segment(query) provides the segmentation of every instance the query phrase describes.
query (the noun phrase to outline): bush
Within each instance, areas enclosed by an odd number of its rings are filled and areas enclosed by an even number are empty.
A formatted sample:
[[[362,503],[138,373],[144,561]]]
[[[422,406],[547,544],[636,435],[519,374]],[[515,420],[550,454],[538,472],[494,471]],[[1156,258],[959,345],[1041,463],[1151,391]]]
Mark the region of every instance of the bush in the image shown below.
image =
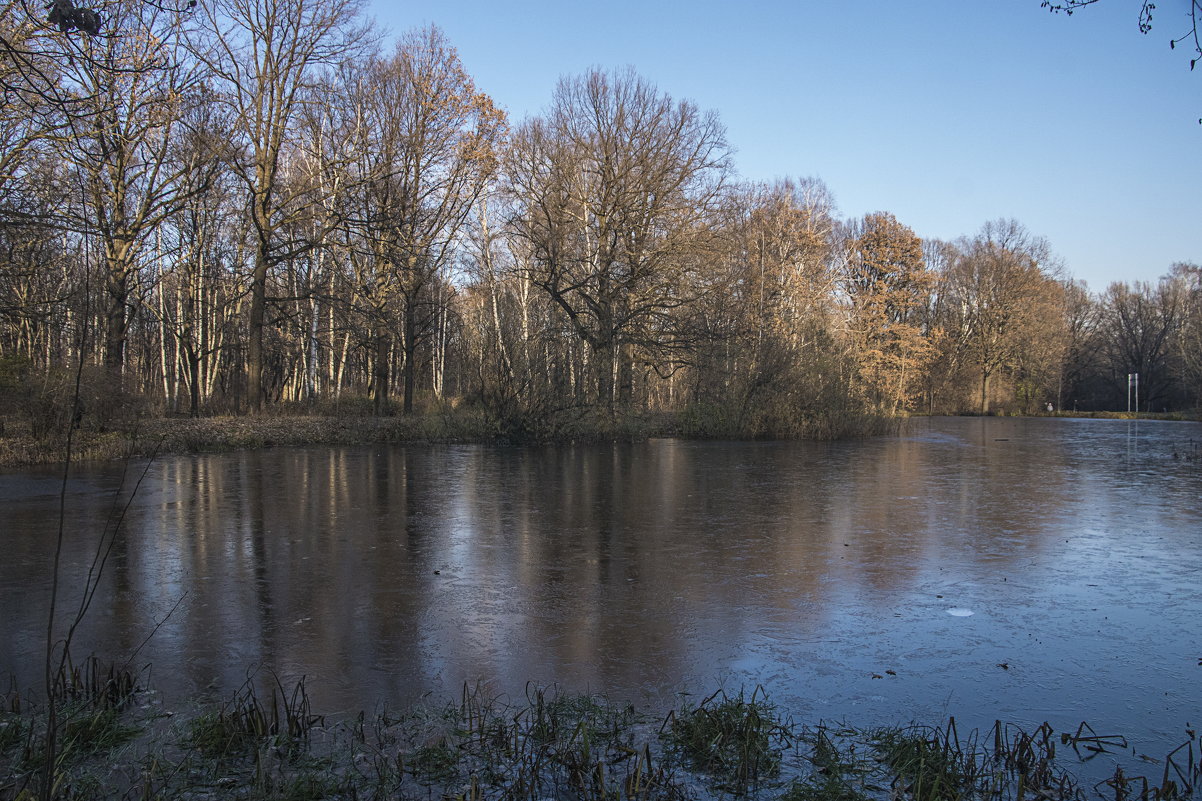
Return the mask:
[[[21,385],[8,396],[16,407],[16,412],[27,420],[32,436],[42,443],[63,441],[70,427],[93,433],[103,433],[113,430],[127,430],[152,413],[152,405],[142,396],[121,387],[120,382],[100,366],[85,366],[79,374],[73,369],[56,369],[35,380],[27,371]],[[78,378],[78,397],[75,391]]]

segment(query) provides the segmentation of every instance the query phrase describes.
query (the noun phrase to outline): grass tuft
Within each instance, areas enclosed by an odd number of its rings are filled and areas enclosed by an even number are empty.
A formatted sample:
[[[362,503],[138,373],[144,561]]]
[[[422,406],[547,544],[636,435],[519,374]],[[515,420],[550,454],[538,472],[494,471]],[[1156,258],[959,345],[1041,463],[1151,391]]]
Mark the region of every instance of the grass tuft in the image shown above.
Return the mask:
[[[876,735],[874,745],[893,775],[892,787],[896,797],[920,801],[960,801],[972,795],[975,788],[976,761],[962,750],[959,741],[940,729],[916,728],[882,730]]]
[[[880,790],[867,782],[872,768],[860,755],[855,741],[846,737],[856,732],[833,732],[824,725],[819,725],[816,730],[804,732],[801,739],[812,747],[807,758],[811,766],[810,775],[794,778],[788,789],[781,797],[781,801],[866,801],[870,800],[869,790]]]
[[[204,754],[219,758],[245,752],[267,741],[279,747],[294,749],[308,741],[311,730],[324,722],[324,717],[312,714],[303,676],[290,691],[286,691],[278,678],[273,676],[274,682],[267,700],[261,699],[252,681],[248,680],[234,696],[217,710],[203,713],[192,719],[188,725],[187,738],[190,744]]]
[[[762,780],[775,777],[780,773],[783,751],[797,740],[798,736],[792,723],[781,716],[775,706],[769,702],[761,689],[757,688],[748,699],[742,691],[733,698],[720,691],[695,706],[670,715],[665,723],[667,742],[682,754],[692,767],[712,776],[720,789],[741,795],[758,788]]]

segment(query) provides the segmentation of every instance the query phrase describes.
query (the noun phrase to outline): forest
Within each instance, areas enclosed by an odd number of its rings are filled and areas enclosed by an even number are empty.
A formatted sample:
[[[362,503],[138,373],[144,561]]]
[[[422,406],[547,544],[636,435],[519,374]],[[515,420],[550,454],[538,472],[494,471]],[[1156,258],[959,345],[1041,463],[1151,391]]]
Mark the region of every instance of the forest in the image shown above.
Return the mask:
[[[383,43],[353,0],[208,0],[183,11],[128,0],[111,6],[101,34],[91,35],[92,19],[37,25],[15,3],[1,5],[0,208],[0,413],[10,429],[45,435],[73,421],[103,428],[131,417],[308,414],[353,417],[469,413],[514,436],[549,436],[585,419],[602,426],[635,415],[672,415],[684,432],[706,435],[781,436],[834,432],[911,414],[1012,414],[1099,410],[1190,413],[1202,399],[1202,267],[1165,264],[1163,278],[1091,289],[1070,277],[1046,240],[1014,220],[992,220],[953,242],[923,238],[887,210],[844,220],[822,180],[805,176],[758,184],[740,178],[719,116],[656,87],[631,70],[596,70],[562,79],[540,116],[510,120],[464,69],[451,42],[434,26]]]

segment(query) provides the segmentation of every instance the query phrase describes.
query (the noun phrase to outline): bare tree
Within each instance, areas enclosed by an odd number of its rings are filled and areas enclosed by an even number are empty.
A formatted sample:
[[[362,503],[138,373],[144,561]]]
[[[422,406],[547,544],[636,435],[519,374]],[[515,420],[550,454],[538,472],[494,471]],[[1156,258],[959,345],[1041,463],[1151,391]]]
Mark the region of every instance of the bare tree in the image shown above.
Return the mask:
[[[87,116],[95,99],[63,77],[70,72],[113,69],[113,65],[96,56],[96,43],[115,38],[144,38],[153,31],[137,23],[159,21],[163,15],[178,19],[196,6],[196,0],[137,0],[132,6],[129,0],[51,0],[47,3],[36,0],[3,0],[0,4],[0,91],[5,105],[11,104],[33,111],[48,105],[56,108],[64,118]],[[144,64],[136,69],[151,70],[163,65]],[[119,71],[128,71],[132,67],[121,65]]]
[[[54,259],[49,253],[56,250],[53,241],[59,230],[53,221],[64,204],[61,162],[50,139],[61,120],[48,119],[39,106],[33,111],[23,104],[0,103],[0,319],[6,323],[0,352],[9,355],[20,353],[32,362],[43,360],[35,355],[35,342],[39,337],[37,330],[48,313],[47,302],[63,300],[52,289],[48,294],[47,267]]]
[[[5,0],[0,6],[0,85],[5,105],[13,104],[26,109],[35,109],[46,104],[59,104],[65,109],[71,109],[71,98],[61,91],[59,78],[62,69],[76,62],[89,60],[86,49],[98,29],[83,32],[70,20],[62,20],[63,24],[50,21],[45,5],[24,0]],[[52,3],[50,13],[61,19],[62,14]]]
[[[512,222],[514,234],[528,242],[533,257],[531,279],[565,313],[576,335],[588,346],[596,404],[611,413],[625,382],[619,380],[635,358],[662,371],[680,363],[689,338],[678,326],[681,311],[697,299],[703,260],[698,254],[712,243],[711,219],[730,166],[724,130],[715,115],[700,112],[694,104],[671,98],[631,72],[612,74],[594,70],[581,78],[561,80],[550,109],[543,117],[529,120],[516,132],[507,163],[507,181],[520,210]]]
[[[1,179],[0,210],[0,356],[18,360],[43,372],[56,360],[55,341],[64,334],[56,322],[70,296],[75,274],[66,268],[65,256],[70,247],[60,228],[50,223],[71,201],[62,194],[62,166],[59,159],[38,143],[22,152],[19,158],[4,159],[13,172]]]
[[[1054,278],[1055,267],[1047,241],[1031,234],[1013,219],[987,222],[978,235],[960,244],[960,255],[950,269],[945,287],[944,313],[950,318],[949,331],[955,332],[957,344],[967,361],[976,368],[979,380],[978,411],[983,414],[989,413],[991,381],[1002,371],[1014,368],[1039,338],[1057,335],[1042,324],[1060,314],[1058,282]]]
[[[833,200],[825,184],[815,179],[786,179],[771,184],[735,185],[724,197],[721,226],[722,253],[707,268],[709,284],[721,290],[707,294],[691,311],[696,327],[709,334],[691,347],[691,403],[711,410],[732,433],[762,434],[784,432],[794,419],[819,399],[817,376],[826,351],[834,342],[835,319],[833,254],[834,236]]]
[[[1182,300],[1182,316],[1177,346],[1182,368],[1182,379],[1187,399],[1196,409],[1202,406],[1202,266],[1190,263],[1177,263],[1173,267],[1169,278],[1179,284]]]
[[[834,236],[833,201],[826,186],[816,179],[790,180],[752,188],[752,194],[741,203],[743,211],[739,216],[745,220],[736,239],[736,256],[745,266],[747,276],[739,283],[752,288],[753,315],[756,342],[763,342],[773,330],[794,350],[805,347],[804,325],[809,317],[828,311],[835,282],[831,259]]]
[[[237,182],[227,167],[232,154],[226,140],[230,120],[218,103],[198,101],[187,108],[175,158],[188,165],[183,173],[182,208],[164,225],[164,252],[155,308],[162,330],[164,392],[170,408],[179,408],[180,386],[187,395],[189,413],[197,417],[214,392],[219,373],[218,366],[222,352],[235,342],[236,321],[241,315],[244,292],[236,266],[245,259],[241,252],[246,242]]]
[[[1066,396],[1075,404],[1082,398],[1092,399],[1099,369],[1099,341],[1100,305],[1082,281],[1065,281],[1064,286],[1064,297],[1066,336],[1063,368],[1057,388],[1055,409],[1064,409]],[[1065,389],[1071,392],[1068,396],[1064,394]]]
[[[285,170],[293,124],[322,70],[363,53],[373,45],[373,38],[359,19],[361,0],[213,0],[203,3],[190,43],[194,53],[217,77],[222,100],[232,112],[233,129],[230,133],[243,151],[234,168],[245,186],[256,247],[250,281],[247,353],[247,390],[252,410],[261,410],[264,402],[264,333],[267,317],[269,271],[319,244],[309,237],[297,238],[294,234],[305,229],[294,224],[314,198],[311,186],[286,182]]]
[[[497,166],[496,148],[504,132],[504,116],[486,95],[479,92],[441,31],[432,26],[405,36],[391,60],[373,60],[365,66],[356,104],[362,109],[358,140],[352,143],[359,160],[359,201],[350,223],[364,245],[355,253],[363,296],[371,306],[375,327],[375,372],[373,378],[376,414],[386,413],[394,338],[388,308],[395,304],[400,318],[404,413],[413,412],[416,387],[418,349],[440,311],[434,290],[450,266],[466,222]]]
[[[1102,297],[1101,346],[1115,385],[1115,395],[1121,397],[1128,373],[1139,374],[1140,403],[1148,411],[1172,405],[1175,349],[1184,311],[1184,296],[1182,284],[1167,276],[1154,285],[1140,282],[1134,284],[1112,283]]]
[[[177,155],[182,119],[188,105],[204,101],[197,95],[198,75],[182,61],[178,50],[179,18],[133,0],[110,6],[111,24],[130,35],[101,37],[87,47],[89,59],[74,61],[64,75],[80,94],[79,114],[62,133],[62,146],[82,187],[88,219],[72,223],[99,238],[105,290],[104,364],[118,383],[125,363],[130,296],[143,249],[162,222],[181,209],[189,194],[203,192],[213,172],[210,155],[199,164]]]

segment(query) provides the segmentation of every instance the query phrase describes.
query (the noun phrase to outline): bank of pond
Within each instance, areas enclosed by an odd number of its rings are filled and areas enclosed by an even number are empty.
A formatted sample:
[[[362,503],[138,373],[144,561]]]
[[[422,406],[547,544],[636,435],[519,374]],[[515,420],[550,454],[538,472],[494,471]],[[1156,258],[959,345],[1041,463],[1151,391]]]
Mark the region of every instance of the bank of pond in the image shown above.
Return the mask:
[[[998,720],[987,730],[962,731],[953,717],[935,724],[875,725],[853,722],[799,723],[760,688],[717,691],[705,696],[683,694],[673,710],[646,710],[597,695],[565,693],[531,684],[519,699],[494,695],[482,686],[464,686],[458,699],[426,699],[402,711],[384,707],[331,721],[312,708],[305,682],[256,673],[225,702],[174,710],[135,673],[90,659],[79,667],[63,666],[41,699],[9,690],[0,713],[0,799],[288,799],[778,799],[786,801],[952,801],[963,799],[1055,801],[1165,801],[1195,797],[1202,770],[1202,744],[1187,723],[1180,745],[1168,754],[1144,755],[1121,735],[1094,731],[1086,721],[1065,732],[1046,723],[1030,731]]]
[[[585,413],[542,420],[501,420],[476,410],[447,408],[418,415],[377,417],[359,414],[299,414],[199,417],[145,417],[104,423],[84,417],[73,427],[61,423],[41,432],[21,418],[0,419],[0,468],[61,463],[69,445],[74,461],[112,460],[195,453],[215,453],[276,447],[417,443],[477,442],[503,445],[645,440],[654,437],[680,437],[690,439],[796,439],[825,441],[896,433],[917,417],[883,417],[857,411],[834,409],[782,422],[720,409],[695,407],[678,413],[643,413],[604,418]],[[1198,415],[1118,412],[1056,412],[1033,415],[1041,417],[1142,420],[1198,420]]]

